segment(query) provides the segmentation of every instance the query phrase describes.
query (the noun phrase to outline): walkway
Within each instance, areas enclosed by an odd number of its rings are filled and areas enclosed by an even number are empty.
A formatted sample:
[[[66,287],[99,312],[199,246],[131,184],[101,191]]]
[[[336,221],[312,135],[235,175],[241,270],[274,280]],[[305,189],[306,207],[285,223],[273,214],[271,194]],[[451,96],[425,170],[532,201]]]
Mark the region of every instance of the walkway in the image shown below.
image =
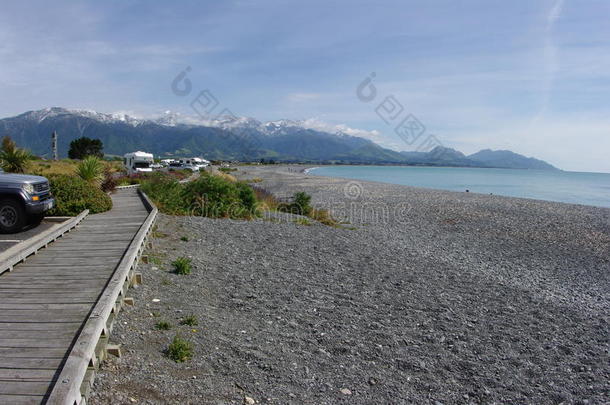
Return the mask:
[[[149,213],[136,189],[127,189],[116,192],[112,197],[114,206],[109,212],[89,216],[74,230],[15,267],[13,271],[0,276],[0,404],[38,404],[46,402],[84,326],[126,252],[134,238],[147,218]]]

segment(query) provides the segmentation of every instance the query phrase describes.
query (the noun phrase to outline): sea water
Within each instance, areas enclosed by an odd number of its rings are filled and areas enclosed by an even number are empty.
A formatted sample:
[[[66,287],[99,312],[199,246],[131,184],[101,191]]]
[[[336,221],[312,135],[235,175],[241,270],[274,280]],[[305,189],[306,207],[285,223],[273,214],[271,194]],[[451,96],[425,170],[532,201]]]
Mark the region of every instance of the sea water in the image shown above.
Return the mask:
[[[392,166],[342,166],[327,166],[311,169],[309,173],[317,175],[381,182],[419,187],[463,192],[467,190],[471,192],[563,202],[605,207],[610,207],[610,174],[604,173],[573,172],[554,170],[529,170],[507,169]]]

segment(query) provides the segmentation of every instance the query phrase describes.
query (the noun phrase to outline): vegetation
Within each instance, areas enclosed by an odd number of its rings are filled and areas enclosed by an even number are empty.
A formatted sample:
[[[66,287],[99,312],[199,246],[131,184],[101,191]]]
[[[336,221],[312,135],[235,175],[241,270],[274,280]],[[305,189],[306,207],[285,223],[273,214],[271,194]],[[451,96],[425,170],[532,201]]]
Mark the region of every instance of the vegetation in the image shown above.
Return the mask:
[[[48,177],[50,185],[56,204],[54,208],[47,213],[51,216],[73,216],[77,215],[85,209],[89,209],[90,214],[104,212],[112,208],[112,199],[98,187],[87,182],[78,177],[66,175],[54,175]]]
[[[180,321],[181,326],[182,325],[193,326],[197,326],[198,324],[198,320],[196,316],[194,315],[188,315]]]
[[[28,150],[17,147],[16,143],[9,137],[5,136],[2,140],[2,144],[0,150],[0,165],[4,171],[11,173],[25,173],[27,168],[28,164],[34,157]]]
[[[71,159],[83,159],[89,156],[94,156],[99,158],[103,158],[103,143],[98,139],[93,139],[86,137],[82,137],[71,141],[69,150],[68,155]]]
[[[181,241],[188,242],[189,240],[190,239],[186,236],[182,236],[180,239]]]
[[[191,273],[192,268],[191,259],[184,257],[180,257],[173,261],[172,264],[175,273],[178,274],[183,275],[187,275]]]
[[[104,178],[103,174],[104,172],[104,167],[102,161],[97,157],[92,155],[84,158],[77,166],[76,173],[80,178],[89,183],[101,186],[102,181]]]
[[[158,172],[146,177],[141,183],[141,188],[155,203],[161,212],[172,215],[192,215],[219,218],[249,219],[257,215],[257,199],[251,187],[245,183],[230,180],[224,177],[202,172],[199,178],[186,184],[181,184],[173,176]]]
[[[193,350],[192,343],[184,339],[178,335],[176,335],[166,351],[168,357],[176,362],[183,362],[192,358]]]
[[[169,322],[165,321],[159,321],[155,324],[155,328],[158,330],[167,330],[171,329],[171,325]]]
[[[226,167],[220,167],[222,168],[217,169],[222,172],[228,173],[237,171],[239,169]]]
[[[306,218],[297,218],[294,222],[297,224],[301,225],[310,226],[312,223]]]
[[[279,204],[278,209],[283,212],[287,212],[292,214],[308,216],[313,212],[313,208],[311,205],[311,196],[304,192],[296,192],[293,197],[293,201],[289,203],[283,203]]]

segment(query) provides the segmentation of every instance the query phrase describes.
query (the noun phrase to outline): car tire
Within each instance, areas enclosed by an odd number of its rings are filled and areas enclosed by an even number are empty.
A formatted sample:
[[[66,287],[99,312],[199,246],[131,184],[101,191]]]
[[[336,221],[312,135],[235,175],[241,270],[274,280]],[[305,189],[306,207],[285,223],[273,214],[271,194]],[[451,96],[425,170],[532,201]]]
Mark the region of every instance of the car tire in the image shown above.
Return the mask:
[[[26,214],[23,206],[17,201],[13,199],[0,200],[0,233],[13,233],[22,229],[27,223]]]

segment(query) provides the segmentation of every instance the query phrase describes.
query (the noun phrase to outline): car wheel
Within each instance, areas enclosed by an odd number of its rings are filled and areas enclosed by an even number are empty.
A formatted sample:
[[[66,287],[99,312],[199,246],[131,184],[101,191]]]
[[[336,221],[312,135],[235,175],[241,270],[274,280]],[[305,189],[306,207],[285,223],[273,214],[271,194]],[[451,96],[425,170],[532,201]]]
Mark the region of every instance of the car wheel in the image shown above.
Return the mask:
[[[13,233],[22,229],[26,224],[26,215],[23,206],[17,201],[10,199],[0,200],[0,232],[5,233]]]

